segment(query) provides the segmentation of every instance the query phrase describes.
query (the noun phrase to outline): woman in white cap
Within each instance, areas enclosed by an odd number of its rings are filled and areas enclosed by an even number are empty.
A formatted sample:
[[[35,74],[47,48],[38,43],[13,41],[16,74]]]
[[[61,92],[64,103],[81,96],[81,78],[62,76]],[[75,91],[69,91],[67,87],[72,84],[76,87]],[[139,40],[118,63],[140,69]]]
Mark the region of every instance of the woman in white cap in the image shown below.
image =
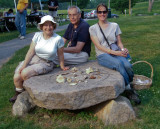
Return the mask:
[[[20,93],[24,91],[23,86],[23,81],[33,76],[47,73],[51,71],[53,71],[52,70],[54,66],[53,61],[56,56],[57,53],[60,61],[60,66],[62,70],[68,70],[69,68],[64,66],[64,56],[63,54],[64,42],[62,38],[53,31],[57,28],[57,24],[51,16],[48,15],[41,18],[41,21],[38,25],[38,30],[39,28],[42,32],[36,32],[33,38],[29,49],[26,55],[25,60],[21,62],[18,66],[15,71],[14,77],[14,81],[16,92],[16,93],[9,101],[14,103]]]

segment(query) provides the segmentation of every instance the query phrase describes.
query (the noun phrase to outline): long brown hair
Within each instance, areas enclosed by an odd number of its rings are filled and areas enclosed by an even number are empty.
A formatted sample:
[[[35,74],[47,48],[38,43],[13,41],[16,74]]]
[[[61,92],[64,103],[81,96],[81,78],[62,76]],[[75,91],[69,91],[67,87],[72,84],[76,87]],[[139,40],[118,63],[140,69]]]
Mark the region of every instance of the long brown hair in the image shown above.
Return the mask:
[[[101,6],[105,7],[108,14],[108,8],[104,3],[100,3],[97,7],[96,9],[98,13],[98,8]]]

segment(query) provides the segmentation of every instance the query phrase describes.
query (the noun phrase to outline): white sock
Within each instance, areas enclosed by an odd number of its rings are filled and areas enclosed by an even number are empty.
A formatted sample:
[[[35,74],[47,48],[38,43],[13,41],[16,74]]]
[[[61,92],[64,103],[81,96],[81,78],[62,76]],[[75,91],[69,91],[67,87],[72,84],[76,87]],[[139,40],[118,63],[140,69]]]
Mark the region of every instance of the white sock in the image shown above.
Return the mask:
[[[129,83],[125,88],[126,90],[130,90],[131,88]]]
[[[25,90],[22,88],[16,88],[16,91],[19,92],[23,92]]]

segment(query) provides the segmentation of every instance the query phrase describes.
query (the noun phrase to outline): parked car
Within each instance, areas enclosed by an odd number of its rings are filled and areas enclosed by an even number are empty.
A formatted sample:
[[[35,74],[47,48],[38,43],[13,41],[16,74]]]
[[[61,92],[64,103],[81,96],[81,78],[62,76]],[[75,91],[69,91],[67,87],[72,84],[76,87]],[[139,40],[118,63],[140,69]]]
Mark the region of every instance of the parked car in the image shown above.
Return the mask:
[[[84,18],[88,19],[92,17],[90,17],[91,12],[86,13],[84,14]]]
[[[118,18],[120,17],[116,14],[111,14],[111,18]]]
[[[87,18],[87,12],[84,13],[84,18]]]
[[[96,10],[92,10],[90,13],[90,17],[93,18],[97,18],[97,11]]]

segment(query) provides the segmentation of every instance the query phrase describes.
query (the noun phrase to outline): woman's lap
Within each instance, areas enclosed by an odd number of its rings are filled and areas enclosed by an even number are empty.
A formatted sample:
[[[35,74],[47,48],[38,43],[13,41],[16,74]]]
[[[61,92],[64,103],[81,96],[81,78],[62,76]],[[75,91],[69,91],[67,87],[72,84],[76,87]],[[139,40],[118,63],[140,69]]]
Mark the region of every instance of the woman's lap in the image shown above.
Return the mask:
[[[134,73],[133,75],[132,65],[127,61],[125,57],[115,56],[110,55],[106,53],[101,55],[100,55],[96,58],[98,58],[98,63],[103,66],[111,69],[119,71],[124,78],[126,85],[133,80],[133,77]]]
[[[114,56],[112,56],[108,54],[102,54],[97,57],[98,61],[98,63],[102,65],[103,66],[108,67],[108,68],[116,70],[117,65],[120,63],[121,63],[119,59],[118,59]]]
[[[28,65],[24,70],[26,72],[32,76],[43,74],[47,73],[53,70],[53,66],[54,66],[53,62],[48,62],[42,59],[37,56],[34,56]],[[22,66],[24,62],[23,60],[22,62],[20,62],[15,71],[15,73],[19,73],[19,70]]]

